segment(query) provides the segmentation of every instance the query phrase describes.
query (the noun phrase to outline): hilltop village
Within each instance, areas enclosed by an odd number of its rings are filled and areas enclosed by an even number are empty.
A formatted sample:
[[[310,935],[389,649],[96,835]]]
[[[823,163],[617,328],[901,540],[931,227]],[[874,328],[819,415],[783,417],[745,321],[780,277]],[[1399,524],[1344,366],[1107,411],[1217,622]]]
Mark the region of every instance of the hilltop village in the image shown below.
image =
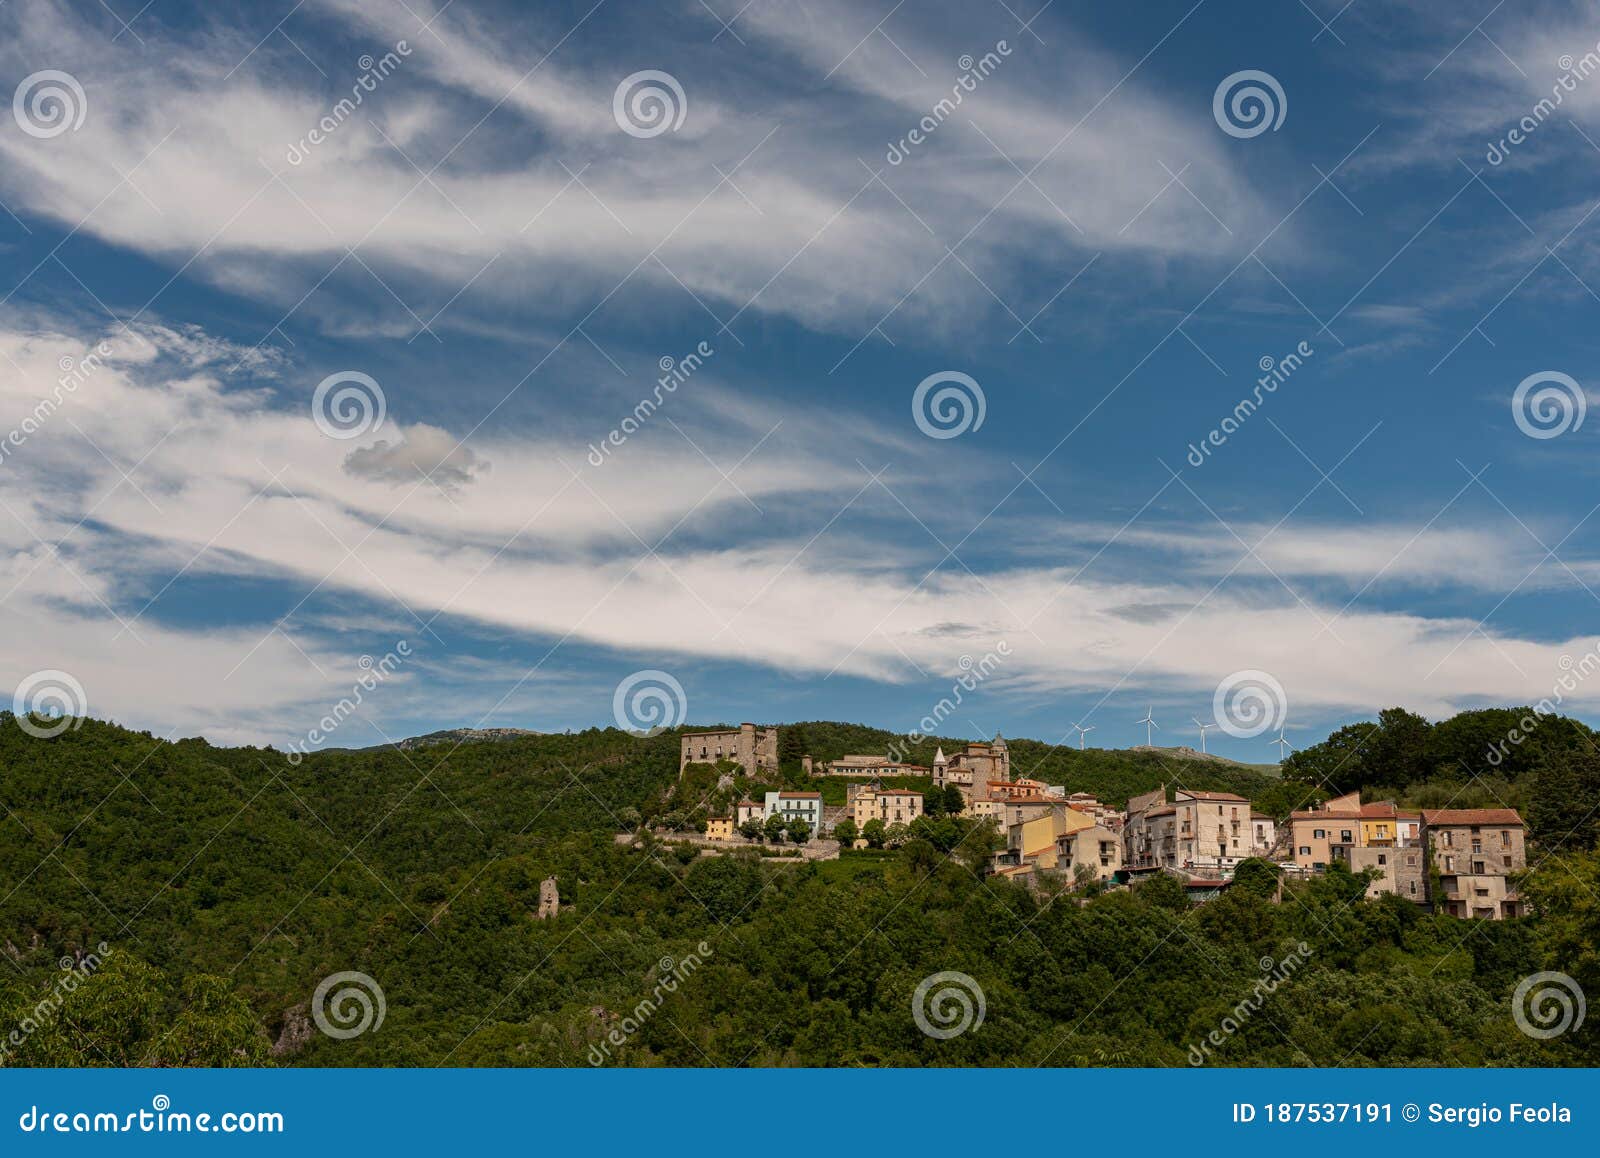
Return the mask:
[[[844,805],[825,805],[822,791],[778,789],[736,802],[729,814],[705,817],[703,842],[711,847],[786,841],[813,849],[812,855],[837,855],[833,848],[893,847],[916,835],[918,822],[940,816],[990,822],[997,846],[987,868],[993,874],[1036,886],[1053,877],[1078,887],[1121,888],[1160,873],[1176,877],[1196,902],[1212,899],[1231,885],[1237,868],[1251,858],[1272,862],[1282,878],[1325,873],[1334,864],[1368,877],[1368,896],[1391,893],[1432,911],[1459,917],[1502,919],[1527,915],[1511,877],[1526,868],[1525,821],[1511,808],[1404,810],[1393,801],[1363,802],[1355,791],[1278,817],[1259,811],[1241,794],[1165,787],[1130,798],[1124,809],[1107,806],[1090,793],[1073,792],[1013,773],[1008,743],[999,734],[990,742],[971,742],[948,756],[940,746],[929,767],[878,755],[846,755],[821,764],[802,756],[802,769],[809,780],[845,780]],[[736,729],[686,733],[680,739],[680,778],[694,766],[736,767],[751,780],[768,782],[778,777],[778,730],[747,723]],[[883,784],[926,777],[926,790]]]

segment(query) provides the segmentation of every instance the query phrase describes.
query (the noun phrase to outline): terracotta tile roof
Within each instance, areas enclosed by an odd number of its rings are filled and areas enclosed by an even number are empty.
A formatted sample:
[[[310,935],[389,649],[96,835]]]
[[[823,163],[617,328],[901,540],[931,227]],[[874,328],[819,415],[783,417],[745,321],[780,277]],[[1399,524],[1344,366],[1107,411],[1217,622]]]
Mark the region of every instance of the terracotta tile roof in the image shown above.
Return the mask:
[[[778,794],[780,799],[821,799],[821,792],[815,792],[783,791]]]
[[[1162,808],[1154,809],[1142,814],[1147,817],[1153,817],[1171,815],[1175,814],[1176,809],[1173,805],[1169,805]]]
[[[1514,809],[1492,809],[1440,809],[1423,811],[1424,822],[1430,826],[1475,825],[1489,825],[1522,826],[1524,821]]]
[[[1247,798],[1236,794],[1225,792],[1213,792],[1191,791],[1185,790],[1185,795],[1195,800],[1210,801],[1231,801],[1248,803]]]
[[[912,796],[920,798],[924,795],[921,792],[909,789],[884,789],[882,790],[876,790],[875,795],[880,796]]]
[[[1395,818],[1399,815],[1394,801],[1384,801],[1361,805],[1359,816],[1364,819],[1386,819]]]

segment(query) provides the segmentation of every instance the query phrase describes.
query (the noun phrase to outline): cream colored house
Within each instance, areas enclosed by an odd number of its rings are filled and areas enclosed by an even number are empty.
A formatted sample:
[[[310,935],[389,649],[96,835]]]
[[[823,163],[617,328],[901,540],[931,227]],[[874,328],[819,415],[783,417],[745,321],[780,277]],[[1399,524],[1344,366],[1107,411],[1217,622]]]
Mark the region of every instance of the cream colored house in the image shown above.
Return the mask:
[[[1063,833],[1056,838],[1057,853],[1056,868],[1069,876],[1076,876],[1079,868],[1086,868],[1099,880],[1108,882],[1123,865],[1123,845],[1120,833],[1102,824],[1096,824]]]
[[[921,792],[905,789],[885,789],[868,786],[850,786],[855,790],[849,794],[850,815],[859,829],[872,820],[881,820],[886,826],[898,823],[907,824],[923,815],[923,796]]]

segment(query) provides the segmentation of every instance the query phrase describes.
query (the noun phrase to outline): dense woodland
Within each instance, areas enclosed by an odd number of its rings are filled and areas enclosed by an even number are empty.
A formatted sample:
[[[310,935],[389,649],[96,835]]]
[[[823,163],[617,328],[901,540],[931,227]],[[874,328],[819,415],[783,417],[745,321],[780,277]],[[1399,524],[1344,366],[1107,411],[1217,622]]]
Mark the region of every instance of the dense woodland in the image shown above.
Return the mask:
[[[1282,769],[1011,741],[1014,771],[1115,803],[1159,785],[1240,791],[1275,814],[1342,790],[1432,807],[1506,803],[1526,811],[1534,831],[1525,890],[1540,915],[1499,924],[1431,916],[1399,898],[1362,899],[1363,882],[1341,872],[1278,889],[1270,866],[1256,861],[1221,898],[1197,908],[1166,878],[1128,890],[1031,889],[981,874],[991,833],[950,819],[923,826],[898,846],[807,865],[755,853],[705,858],[651,829],[691,828],[730,797],[763,787],[709,768],[678,780],[676,733],[642,738],[611,729],[419,748],[318,752],[293,765],[278,751],[161,740],[94,720],[42,741],[0,716],[0,1065],[640,1065],[1190,1065],[1191,1051],[1249,996],[1267,966],[1305,948],[1305,963],[1209,1055],[1208,1065],[1556,1065],[1600,1063],[1595,1023],[1547,1042],[1518,1031],[1509,1000],[1517,981],[1539,969],[1560,969],[1600,995],[1600,856],[1595,850],[1600,751],[1583,725],[1549,716],[1492,762],[1487,756],[1526,712],[1468,713],[1437,725],[1396,710],[1294,755]],[[387,1005],[382,1026],[346,1041],[306,1031],[305,1008],[323,977],[354,969],[377,980]],[[946,969],[971,974],[986,996],[982,1027],[946,1041],[923,1035],[909,1014],[918,981]],[[783,728],[781,783],[801,784],[799,758],[885,750],[894,736],[861,726],[809,722]],[[564,907],[552,920],[534,920],[540,880],[555,875]],[[88,952],[101,964],[63,994],[63,969]],[[683,977],[656,1009],[638,1012],[674,966]]]

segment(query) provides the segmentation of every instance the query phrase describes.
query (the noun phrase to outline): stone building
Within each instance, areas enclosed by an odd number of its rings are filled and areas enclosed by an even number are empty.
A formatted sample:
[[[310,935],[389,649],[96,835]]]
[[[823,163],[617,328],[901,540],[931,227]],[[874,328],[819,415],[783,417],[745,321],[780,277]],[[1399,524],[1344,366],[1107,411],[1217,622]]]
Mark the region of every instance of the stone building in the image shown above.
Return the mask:
[[[751,723],[742,723],[738,729],[683,734],[680,739],[680,774],[689,763],[714,763],[725,760],[740,764],[748,775],[777,770],[778,764],[778,728],[759,728]]]
[[[1365,895],[1370,899],[1388,892],[1420,905],[1426,904],[1428,899],[1427,860],[1419,841],[1399,845],[1334,845],[1330,852],[1334,859],[1343,861],[1354,874],[1370,868],[1377,869],[1382,875],[1370,881]]]
[[[932,771],[934,788],[942,788],[950,784],[956,785],[970,801],[975,791],[979,799],[985,798],[982,789],[990,781],[1008,781],[1012,778],[1008,746],[1002,736],[997,733],[993,741],[968,743],[963,750],[947,758],[940,746],[937,750]]]
[[[1458,917],[1500,919],[1525,915],[1527,907],[1510,883],[1509,875],[1526,867],[1525,831],[1522,819],[1514,809],[1424,809],[1422,829],[1428,855],[1438,875],[1439,892],[1431,898],[1436,910]]]
[[[560,903],[558,886],[555,877],[551,876],[544,879],[540,885],[537,918],[541,920],[555,917],[559,914]]]
[[[1234,793],[1175,790],[1173,802],[1166,803],[1164,789],[1131,798],[1123,834],[1125,864],[1131,868],[1166,868],[1229,874],[1242,859],[1269,854],[1276,834],[1257,821],[1248,799]]]
[[[730,816],[721,816],[719,817],[708,817],[705,836],[709,839],[720,840],[733,840],[735,830],[734,819]]]

